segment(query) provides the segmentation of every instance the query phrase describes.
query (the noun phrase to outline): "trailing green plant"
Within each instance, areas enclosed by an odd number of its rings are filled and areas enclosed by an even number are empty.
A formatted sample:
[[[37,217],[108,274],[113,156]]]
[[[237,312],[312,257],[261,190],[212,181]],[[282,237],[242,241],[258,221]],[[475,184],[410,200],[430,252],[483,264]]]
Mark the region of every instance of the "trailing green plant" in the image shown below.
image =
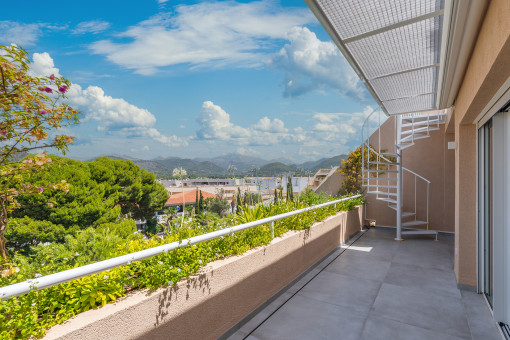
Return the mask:
[[[0,302],[0,338],[26,339],[32,337],[41,338],[47,329],[83,311],[101,306],[117,299],[136,289],[146,288],[151,289],[174,285],[182,279],[194,274],[207,263],[229,256],[240,254],[256,246],[268,244],[272,240],[270,225],[262,225],[191,246],[187,246],[154,257],[39,291],[33,291],[28,294]],[[170,218],[165,239],[157,236],[148,239],[139,234],[133,234],[134,226],[133,221],[120,221],[114,224],[108,223],[96,227],[77,231],[72,235],[65,235],[63,243],[51,243],[32,246],[30,257],[16,252],[9,261],[19,269],[18,274],[0,277],[0,287],[29,279],[36,279],[42,275],[46,275],[101,260],[130,253],[222,229],[235,225],[303,208],[315,204],[327,202],[333,198],[306,192],[294,202],[283,202],[273,205],[263,205],[245,206],[238,215],[231,215],[221,218],[214,214],[203,214],[198,218]],[[274,233],[277,237],[291,230],[302,230],[342,210],[348,210],[364,202],[362,197],[357,199],[310,211],[274,222]]]

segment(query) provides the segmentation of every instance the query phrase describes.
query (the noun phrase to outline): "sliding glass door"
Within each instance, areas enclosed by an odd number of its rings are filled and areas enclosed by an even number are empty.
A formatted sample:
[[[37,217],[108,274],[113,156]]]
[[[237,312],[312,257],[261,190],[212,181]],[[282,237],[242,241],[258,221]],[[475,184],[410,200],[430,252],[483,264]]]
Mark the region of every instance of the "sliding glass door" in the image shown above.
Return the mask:
[[[492,155],[492,120],[490,120],[480,128],[478,132],[478,204],[478,220],[479,260],[478,264],[479,278],[479,291],[485,295],[491,307],[493,306],[493,235],[492,202],[492,174],[493,170]]]

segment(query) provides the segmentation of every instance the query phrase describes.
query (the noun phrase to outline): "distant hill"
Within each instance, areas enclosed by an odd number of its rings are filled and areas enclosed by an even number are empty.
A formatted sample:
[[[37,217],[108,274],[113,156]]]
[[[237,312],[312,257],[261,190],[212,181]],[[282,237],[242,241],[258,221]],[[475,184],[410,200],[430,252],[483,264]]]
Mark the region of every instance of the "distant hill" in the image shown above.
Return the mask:
[[[266,161],[260,158],[236,154],[226,154],[228,155],[211,158],[199,158],[191,159],[176,157],[160,157],[150,160],[137,159],[122,155],[110,155],[105,157],[116,159],[131,160],[136,164],[150,172],[154,173],[159,177],[168,177],[172,175],[173,169],[180,167],[185,168],[189,176],[196,177],[209,177],[224,176],[228,175],[228,167],[233,164],[237,169],[236,173],[240,175],[253,175],[253,167],[257,166],[258,169],[256,173],[259,176],[276,176],[286,172],[294,172],[300,167],[303,171],[310,170],[313,174],[319,169],[328,169],[332,167],[340,166],[342,159],[347,158],[347,155],[340,155],[329,158],[323,158],[316,161],[311,161],[300,164],[294,164],[289,160],[283,158],[271,161]]]
[[[275,176],[285,172],[289,172],[297,170],[296,169],[296,165],[287,165],[283,163],[279,162],[273,162],[275,163],[270,163],[263,166],[257,171],[257,176]]]
[[[259,167],[270,162],[260,158],[249,156],[232,153],[222,156],[211,158],[195,158],[196,161],[206,162],[210,162],[227,172],[228,166],[232,165],[236,167],[238,172],[242,173],[251,171],[254,166]]]
[[[322,169],[327,169],[333,167],[337,167],[341,165],[343,159],[347,159],[348,155],[340,155],[329,158],[322,159],[318,161],[311,167],[309,169],[317,171],[317,170]]]

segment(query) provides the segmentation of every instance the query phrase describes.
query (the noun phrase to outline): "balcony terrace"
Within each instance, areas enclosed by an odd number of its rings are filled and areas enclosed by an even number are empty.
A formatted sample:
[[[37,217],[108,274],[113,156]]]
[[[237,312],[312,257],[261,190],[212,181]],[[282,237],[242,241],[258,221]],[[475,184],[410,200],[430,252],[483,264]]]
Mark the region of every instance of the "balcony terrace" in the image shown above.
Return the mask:
[[[344,246],[339,247],[310,270],[299,280],[256,314],[250,315],[229,339],[405,339],[502,339],[482,296],[471,291],[458,289],[453,266],[454,237],[450,234],[441,233],[438,242],[424,238],[409,238],[404,242],[394,242],[394,228],[373,228],[368,231],[362,232]]]

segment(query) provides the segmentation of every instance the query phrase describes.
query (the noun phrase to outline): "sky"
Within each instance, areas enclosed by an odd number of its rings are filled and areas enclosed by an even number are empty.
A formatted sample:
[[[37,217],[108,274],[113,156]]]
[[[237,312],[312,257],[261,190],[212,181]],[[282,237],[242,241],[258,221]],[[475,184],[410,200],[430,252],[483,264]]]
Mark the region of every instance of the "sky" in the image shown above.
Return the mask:
[[[269,159],[285,158],[299,163],[349,152],[360,144],[362,121],[377,105],[325,31],[303,1],[214,1],[128,0],[47,2],[26,0],[3,2],[0,17],[0,45],[17,44],[28,51],[32,60],[32,73],[37,76],[61,75],[73,82],[66,101],[81,111],[80,124],[64,131],[77,138],[66,156],[84,160],[103,155],[116,154],[145,159],[160,157],[212,157],[233,153]]]

